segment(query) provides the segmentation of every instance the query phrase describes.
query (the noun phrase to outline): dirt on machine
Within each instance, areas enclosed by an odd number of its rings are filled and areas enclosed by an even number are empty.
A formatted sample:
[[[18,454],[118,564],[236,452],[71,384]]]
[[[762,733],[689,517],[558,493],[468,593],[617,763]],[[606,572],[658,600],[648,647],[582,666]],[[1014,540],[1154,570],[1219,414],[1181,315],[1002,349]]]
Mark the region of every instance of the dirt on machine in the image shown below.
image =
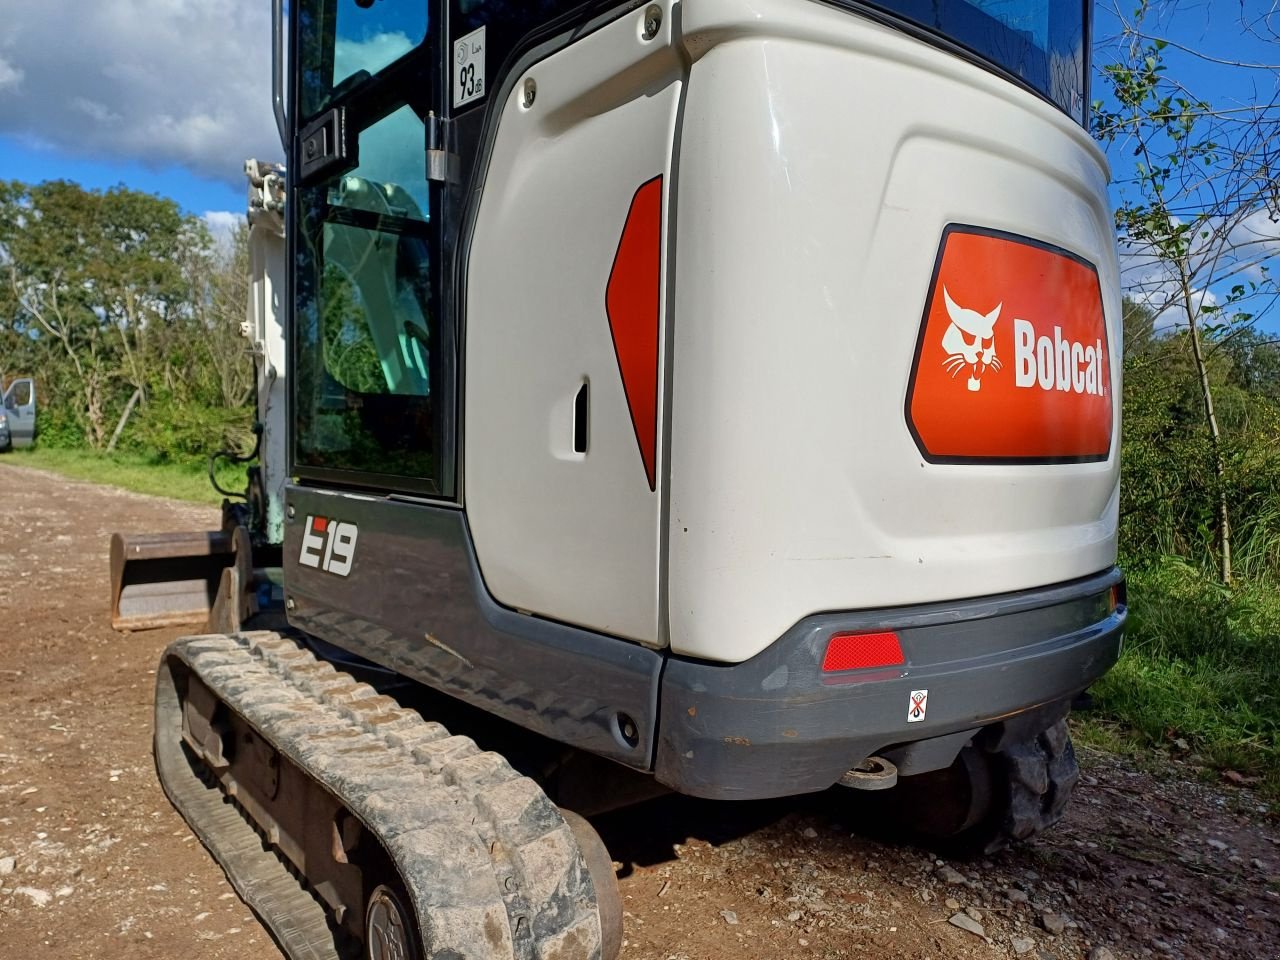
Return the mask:
[[[189,624],[199,633],[171,645],[157,670],[155,759],[166,793],[290,957],[614,959],[622,943],[622,910],[610,856],[587,818],[669,790],[728,802],[833,790],[883,829],[960,854],[984,854],[1033,837],[1060,819],[1079,775],[1065,721],[1071,702],[1118,657],[1128,607],[1116,559],[1121,300],[1102,156],[1087,134],[1088,24],[1080,4],[953,4],[924,22],[914,4],[795,0],[527,4],[273,0],[274,104],[287,164],[249,163],[250,301],[243,332],[255,355],[257,424],[246,490],[227,493],[220,531],[118,534],[112,544],[112,623],[121,630]]]

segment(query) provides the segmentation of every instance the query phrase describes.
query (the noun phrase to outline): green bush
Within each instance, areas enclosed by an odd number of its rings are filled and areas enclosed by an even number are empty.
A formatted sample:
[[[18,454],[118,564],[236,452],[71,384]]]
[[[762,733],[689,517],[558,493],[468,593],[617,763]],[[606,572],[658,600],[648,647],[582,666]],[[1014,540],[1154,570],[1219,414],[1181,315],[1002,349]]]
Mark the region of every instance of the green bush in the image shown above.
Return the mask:
[[[37,443],[43,447],[62,449],[76,449],[85,446],[84,430],[74,411],[69,405],[56,402],[49,402],[42,393],[38,398],[37,424],[38,436]]]
[[[194,403],[178,403],[164,397],[153,399],[146,407],[136,413],[122,446],[128,450],[148,456],[161,463],[204,462],[212,452],[224,449],[246,454],[253,446],[252,424],[254,414],[247,408],[232,409],[202,406]]]

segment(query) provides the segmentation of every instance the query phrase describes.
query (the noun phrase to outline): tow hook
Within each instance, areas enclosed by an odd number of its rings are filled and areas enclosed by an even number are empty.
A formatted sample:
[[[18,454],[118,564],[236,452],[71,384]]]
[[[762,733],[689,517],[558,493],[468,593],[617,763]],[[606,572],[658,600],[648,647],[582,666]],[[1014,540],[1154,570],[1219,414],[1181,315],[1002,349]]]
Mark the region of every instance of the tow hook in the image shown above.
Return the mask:
[[[884,790],[894,787],[898,780],[898,770],[895,764],[879,756],[872,756],[863,760],[860,764],[843,774],[837,784],[852,789],[870,791]]]

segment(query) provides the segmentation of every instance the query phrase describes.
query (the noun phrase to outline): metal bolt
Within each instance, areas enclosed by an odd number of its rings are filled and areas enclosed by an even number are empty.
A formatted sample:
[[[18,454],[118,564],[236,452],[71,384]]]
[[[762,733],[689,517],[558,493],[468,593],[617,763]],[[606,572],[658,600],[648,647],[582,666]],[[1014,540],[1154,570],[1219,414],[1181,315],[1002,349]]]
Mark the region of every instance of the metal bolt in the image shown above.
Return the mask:
[[[290,519],[294,518],[296,514],[296,510],[293,505],[289,505],[287,509],[287,514]]]
[[[531,107],[535,101],[537,92],[536,83],[533,78],[527,78],[524,83],[523,88],[523,106],[526,110]]]
[[[293,612],[296,608],[296,602],[292,596],[286,597],[286,609]]]
[[[657,35],[661,25],[662,19],[662,9],[655,5],[651,5],[645,10],[642,37],[646,41],[654,39]]]
[[[633,719],[628,715],[620,712],[616,717],[617,729],[625,743],[630,747],[635,748],[638,744],[639,740],[637,727]]]

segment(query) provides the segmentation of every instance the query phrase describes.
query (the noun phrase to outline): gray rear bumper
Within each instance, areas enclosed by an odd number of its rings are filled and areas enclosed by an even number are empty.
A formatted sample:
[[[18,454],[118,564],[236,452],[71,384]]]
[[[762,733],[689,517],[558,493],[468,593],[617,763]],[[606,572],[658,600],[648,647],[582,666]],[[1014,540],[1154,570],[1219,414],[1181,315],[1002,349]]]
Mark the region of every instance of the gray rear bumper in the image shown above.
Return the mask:
[[[1097,575],[1049,588],[966,601],[866,612],[825,614],[806,618],[762,653],[742,664],[724,665],[670,658],[662,672],[656,765],[657,779],[681,792],[710,798],[749,799],[824,790],[865,758],[907,743],[933,740],[939,747],[928,760],[929,747],[915,748],[915,773],[947,764],[967,739],[962,735],[1034,708],[1068,699],[1107,672],[1119,655],[1127,612],[1121,571],[1113,568]],[[899,634],[906,659],[904,667],[823,674],[820,664],[832,633],[889,630]],[[912,692],[928,690],[924,720],[907,722]],[[1118,587],[1119,605],[1111,611],[1111,588]]]

